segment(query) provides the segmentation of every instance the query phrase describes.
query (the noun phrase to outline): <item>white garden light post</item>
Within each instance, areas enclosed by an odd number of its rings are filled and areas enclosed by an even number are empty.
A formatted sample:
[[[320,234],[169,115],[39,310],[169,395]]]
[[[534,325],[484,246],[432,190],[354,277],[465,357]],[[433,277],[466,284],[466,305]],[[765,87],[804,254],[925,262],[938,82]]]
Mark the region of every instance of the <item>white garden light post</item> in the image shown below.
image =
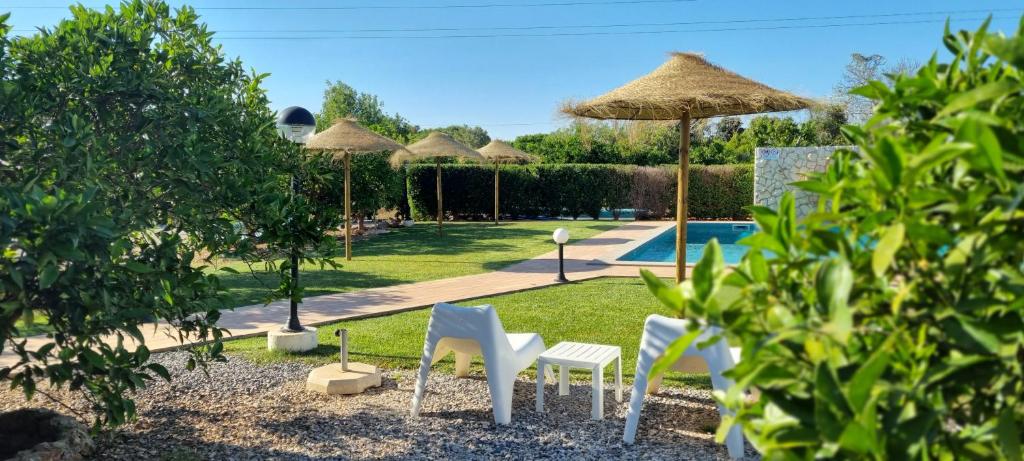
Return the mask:
[[[564,268],[564,245],[569,241],[569,233],[567,229],[563,228],[558,228],[551,234],[554,241],[558,246],[559,252],[558,256],[559,262],[559,273],[556,279],[557,282],[568,282],[569,280],[565,277]]]
[[[298,317],[298,301],[292,296],[290,300],[288,323],[278,332],[268,332],[268,348],[290,351],[304,351],[314,349],[317,344],[316,329],[305,329],[301,324]],[[298,144],[304,144],[315,131],[316,127],[315,119],[309,111],[301,107],[292,106],[283,110],[279,115],[276,126],[282,137]],[[291,263],[292,293],[299,287],[299,264],[300,256],[297,248],[293,248],[290,255]],[[298,179],[293,176],[291,182],[293,195],[300,193]]]

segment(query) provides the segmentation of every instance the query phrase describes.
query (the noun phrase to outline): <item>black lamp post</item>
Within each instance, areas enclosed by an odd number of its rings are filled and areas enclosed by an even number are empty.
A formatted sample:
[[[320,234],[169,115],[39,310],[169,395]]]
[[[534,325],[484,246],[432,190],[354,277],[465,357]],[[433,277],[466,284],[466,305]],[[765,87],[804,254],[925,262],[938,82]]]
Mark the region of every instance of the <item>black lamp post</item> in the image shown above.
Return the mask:
[[[559,258],[559,273],[556,279],[557,282],[568,282],[569,280],[565,277],[564,268],[564,246],[569,239],[569,233],[567,229],[563,228],[559,228],[554,231],[552,236],[559,249],[558,260]]]
[[[283,110],[279,115],[276,125],[281,136],[295,143],[304,144],[309,135],[314,134],[316,127],[316,121],[312,114],[304,108],[296,106],[292,106]],[[282,331],[299,332],[304,330],[298,318],[298,303],[293,295],[299,286],[299,264],[300,256],[298,247],[292,247],[290,256],[291,265],[292,290],[290,300],[290,309],[288,322]],[[301,191],[298,178],[292,177],[291,182],[293,197]]]

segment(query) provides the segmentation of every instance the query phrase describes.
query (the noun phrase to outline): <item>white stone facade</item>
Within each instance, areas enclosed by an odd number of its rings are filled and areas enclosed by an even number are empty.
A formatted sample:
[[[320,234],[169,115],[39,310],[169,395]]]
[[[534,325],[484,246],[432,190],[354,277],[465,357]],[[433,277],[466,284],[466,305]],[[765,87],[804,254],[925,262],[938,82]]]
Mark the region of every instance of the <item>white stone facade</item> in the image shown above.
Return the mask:
[[[824,172],[834,152],[843,147],[833,146],[812,147],[755,148],[754,192],[754,204],[776,209],[780,200],[785,192],[793,190],[797,216],[804,216],[817,208],[819,196],[798,189],[789,184],[805,179],[808,172]]]

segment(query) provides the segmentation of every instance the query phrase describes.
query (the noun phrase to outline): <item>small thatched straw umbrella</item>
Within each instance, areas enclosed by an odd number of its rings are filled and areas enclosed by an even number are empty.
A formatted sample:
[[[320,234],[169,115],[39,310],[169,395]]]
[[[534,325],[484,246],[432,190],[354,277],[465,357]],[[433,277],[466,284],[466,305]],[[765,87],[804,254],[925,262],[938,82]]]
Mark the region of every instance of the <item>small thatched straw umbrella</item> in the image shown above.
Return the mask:
[[[688,170],[691,119],[797,110],[810,107],[811,101],[767,86],[711,64],[700,55],[691,53],[672,53],[669,60],[651,73],[598,97],[582,103],[569,105],[562,111],[575,116],[601,119],[642,120],[680,120],[679,166],[677,176],[677,228],[676,251],[676,281],[681,282],[685,277]]]
[[[345,252],[346,260],[351,260],[351,198],[350,194],[351,170],[350,161],[352,155],[383,152],[403,152],[404,148],[401,144],[364,128],[354,121],[349,119],[342,119],[337,121],[329,128],[313,136],[305,145],[307,149],[333,152],[335,159],[342,159],[344,163],[345,238]]]
[[[520,163],[529,162],[534,159],[531,155],[519,150],[504,142],[499,140],[493,140],[488,144],[477,151],[485,158],[494,164],[494,221],[495,225],[499,225],[499,186],[500,182],[499,173],[500,164],[505,163]]]
[[[397,152],[391,156],[391,162],[394,167],[407,162],[431,158],[435,158],[436,172],[437,212],[438,235],[442,235],[443,209],[442,176],[441,158],[446,157],[460,157],[477,161],[485,160],[479,153],[457,141],[445,133],[435,131],[430,133],[423,139],[405,147],[405,150]]]

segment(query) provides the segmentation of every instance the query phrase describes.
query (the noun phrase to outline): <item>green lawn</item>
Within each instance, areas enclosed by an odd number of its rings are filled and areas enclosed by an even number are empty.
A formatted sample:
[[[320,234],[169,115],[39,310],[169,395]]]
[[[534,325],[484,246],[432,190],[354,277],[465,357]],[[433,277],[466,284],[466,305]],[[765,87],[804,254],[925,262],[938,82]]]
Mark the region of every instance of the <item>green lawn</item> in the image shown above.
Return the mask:
[[[671,314],[659,305],[639,278],[604,278],[467,301],[458,304],[465,305],[491,304],[496,306],[507,332],[538,332],[548,347],[565,340],[618,345],[622,347],[623,375],[631,383],[644,319],[651,313]],[[351,360],[372,363],[387,368],[415,369],[418,365],[430,310],[424,309],[387,316],[342,322],[319,327],[320,347],[306,354],[290,354],[266,351],[266,337],[257,337],[228,342],[224,348],[228,353],[239,354],[261,363],[296,360],[319,365],[338,360],[338,341],[334,334],[335,328],[349,329]],[[710,382],[707,375],[689,375],[670,373],[665,381],[694,387],[709,388]],[[450,374],[454,367],[453,357],[449,356],[438,367]],[[482,363],[479,357],[474,360],[474,372],[482,372]]]
[[[40,311],[35,314],[32,325],[28,326],[25,325],[24,318],[20,318],[15,322],[15,326],[19,331],[19,337],[24,337],[48,333],[54,330],[48,324],[48,318],[45,313]]]
[[[446,278],[492,271],[542,254],[555,248],[550,236],[556,227],[564,227],[568,229],[573,240],[587,238],[623,224],[623,222],[589,221],[514,221],[495,226],[491,223],[473,222],[446,223],[444,237],[438,237],[435,223],[421,223],[409,228],[396,229],[389,233],[353,243],[353,261],[345,261],[343,256],[335,259],[343,266],[337,270],[310,265],[303,266],[301,282],[306,289],[306,295],[311,296]],[[227,286],[236,306],[262,303],[269,292],[267,286],[276,287],[275,274],[259,272],[255,278],[244,264],[235,262],[226,265],[238,270],[239,274],[220,273],[223,282]]]

